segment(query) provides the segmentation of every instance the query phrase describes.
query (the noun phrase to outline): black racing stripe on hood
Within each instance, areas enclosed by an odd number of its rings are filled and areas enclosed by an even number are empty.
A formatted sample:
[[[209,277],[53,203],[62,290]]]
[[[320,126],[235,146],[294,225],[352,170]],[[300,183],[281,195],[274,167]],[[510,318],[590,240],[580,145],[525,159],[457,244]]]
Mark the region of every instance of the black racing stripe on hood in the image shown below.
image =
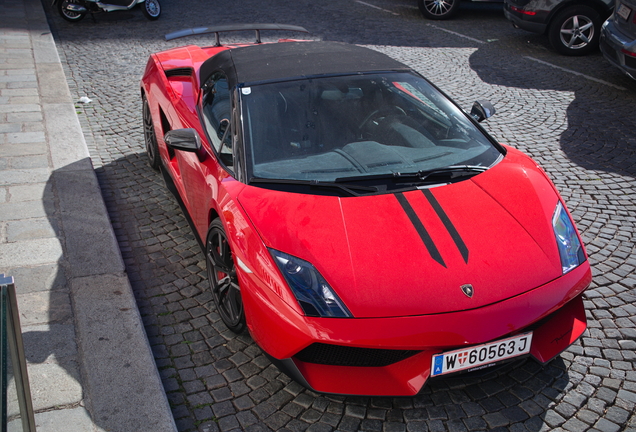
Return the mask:
[[[466,264],[468,263],[469,251],[466,245],[452,222],[430,190],[421,190],[437,214],[451,236],[462,256]]]
[[[445,263],[440,253],[428,232],[403,193],[397,193],[395,196],[413,225],[423,242],[432,258],[443,266],[446,267]]]

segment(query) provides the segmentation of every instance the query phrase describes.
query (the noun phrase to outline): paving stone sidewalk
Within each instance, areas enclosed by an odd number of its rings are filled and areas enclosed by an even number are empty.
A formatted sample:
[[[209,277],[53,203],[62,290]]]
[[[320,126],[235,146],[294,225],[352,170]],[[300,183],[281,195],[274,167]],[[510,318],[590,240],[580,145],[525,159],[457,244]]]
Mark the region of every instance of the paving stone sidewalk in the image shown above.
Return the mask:
[[[13,277],[16,285],[21,323],[37,430],[41,432],[152,431],[174,431],[175,427],[133,296],[120,253],[106,210],[51,33],[40,2],[29,0],[0,0],[0,272]]]
[[[69,25],[47,8],[66,76],[74,98],[89,96],[94,102],[78,107],[80,120],[148,337],[179,430],[206,432],[222,430],[364,431],[605,431],[636,430],[636,307],[635,249],[636,229],[636,125],[632,115],[636,97],[630,84],[596,56],[574,60],[555,57],[545,47],[526,44],[539,41],[539,36],[518,34],[502,16],[471,12],[454,21],[433,24],[423,21],[416,7],[405,0],[322,0],[282,0],[271,4],[250,0],[219,3],[202,0],[162,0],[163,14],[157,22],[148,22],[138,10],[103,15]],[[165,42],[163,34],[186,27],[236,22],[279,22],[306,26],[314,37],[368,45],[413,66],[468,109],[475,99],[488,98],[497,106],[497,115],[484,124],[496,138],[528,152],[545,168],[562,193],[584,237],[594,271],[594,282],[586,296],[589,329],[581,340],[545,368],[530,362],[479,378],[459,378],[432,382],[415,398],[372,398],[317,395],[296,385],[272,366],[248,335],[235,336],[224,327],[214,309],[205,278],[204,258],[177,204],[164,187],[161,177],[147,166],[144,153],[138,85],[148,54],[186,43],[213,44],[213,37]],[[252,34],[231,36],[230,41],[246,40]],[[586,78],[582,72],[604,80],[606,84]]]

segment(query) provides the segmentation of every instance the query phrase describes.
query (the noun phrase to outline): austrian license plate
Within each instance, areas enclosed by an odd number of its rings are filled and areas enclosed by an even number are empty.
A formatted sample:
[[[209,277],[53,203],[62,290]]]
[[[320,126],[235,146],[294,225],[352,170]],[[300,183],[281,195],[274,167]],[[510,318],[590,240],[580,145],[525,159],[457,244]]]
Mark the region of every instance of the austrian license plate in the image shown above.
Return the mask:
[[[523,334],[489,343],[477,346],[446,352],[440,354],[434,355],[432,361],[431,376],[439,376],[445,374],[479,367],[526,354],[530,352],[532,337],[532,332],[528,332]]]
[[[625,20],[627,20],[628,19],[631,12],[631,9],[628,7],[622,4],[621,4],[617,11],[617,14]]]

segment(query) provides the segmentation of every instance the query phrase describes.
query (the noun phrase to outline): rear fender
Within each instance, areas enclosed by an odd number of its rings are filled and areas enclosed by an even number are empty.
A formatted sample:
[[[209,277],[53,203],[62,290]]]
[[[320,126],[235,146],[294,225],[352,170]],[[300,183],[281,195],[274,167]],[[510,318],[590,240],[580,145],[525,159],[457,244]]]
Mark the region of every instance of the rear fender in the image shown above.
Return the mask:
[[[550,12],[548,20],[546,22],[550,24],[554,17],[562,11],[570,7],[577,6],[587,6],[595,10],[599,15],[601,19],[601,23],[605,21],[609,16],[613,9],[613,2],[609,2],[608,0],[584,0],[580,1],[570,1],[564,2],[560,4],[552,10]]]

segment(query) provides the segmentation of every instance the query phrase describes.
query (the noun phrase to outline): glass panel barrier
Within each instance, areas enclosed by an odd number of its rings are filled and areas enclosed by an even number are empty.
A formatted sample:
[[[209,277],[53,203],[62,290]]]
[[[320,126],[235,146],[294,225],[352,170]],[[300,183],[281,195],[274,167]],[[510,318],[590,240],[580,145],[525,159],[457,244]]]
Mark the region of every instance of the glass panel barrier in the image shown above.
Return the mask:
[[[26,361],[22,337],[14,282],[13,278],[0,274],[0,400],[1,432],[36,432],[35,423],[30,390],[26,366]]]

